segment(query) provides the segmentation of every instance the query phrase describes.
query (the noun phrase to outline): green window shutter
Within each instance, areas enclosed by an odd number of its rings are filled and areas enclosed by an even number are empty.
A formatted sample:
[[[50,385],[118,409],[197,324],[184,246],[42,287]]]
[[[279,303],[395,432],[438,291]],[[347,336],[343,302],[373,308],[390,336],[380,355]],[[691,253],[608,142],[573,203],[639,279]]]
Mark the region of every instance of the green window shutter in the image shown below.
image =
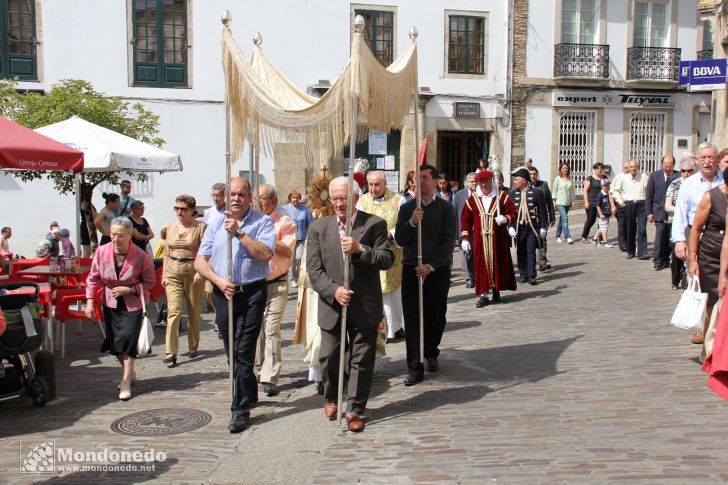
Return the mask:
[[[154,87],[187,87],[187,13],[186,8],[187,0],[137,0],[133,11],[134,47],[134,85]]]
[[[0,15],[2,19],[0,27],[0,76],[12,78],[16,77],[22,80],[37,80],[37,60],[35,14],[35,5],[33,0],[0,0]]]

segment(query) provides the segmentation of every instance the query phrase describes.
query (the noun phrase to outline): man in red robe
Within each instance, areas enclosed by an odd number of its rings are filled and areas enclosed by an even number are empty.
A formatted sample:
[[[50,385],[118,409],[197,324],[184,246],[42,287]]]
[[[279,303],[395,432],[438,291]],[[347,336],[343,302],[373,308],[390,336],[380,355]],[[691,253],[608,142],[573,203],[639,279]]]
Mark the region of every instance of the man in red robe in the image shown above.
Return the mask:
[[[467,252],[473,250],[475,285],[476,294],[481,296],[475,306],[480,308],[490,304],[487,294],[492,288],[494,304],[500,301],[500,290],[516,290],[517,286],[510,252],[508,226],[517,216],[517,209],[512,199],[504,192],[500,192],[494,182],[494,174],[488,170],[482,170],[476,176],[478,186],[476,193],[468,198],[463,209],[461,219],[461,248]]]

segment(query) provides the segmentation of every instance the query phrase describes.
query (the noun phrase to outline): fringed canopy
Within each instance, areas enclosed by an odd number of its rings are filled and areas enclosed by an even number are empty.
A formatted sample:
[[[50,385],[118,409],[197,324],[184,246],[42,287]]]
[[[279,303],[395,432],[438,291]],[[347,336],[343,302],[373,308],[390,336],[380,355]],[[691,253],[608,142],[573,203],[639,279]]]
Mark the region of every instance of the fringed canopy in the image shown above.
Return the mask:
[[[256,46],[249,61],[233,38],[230,28],[225,26],[222,36],[222,57],[225,80],[225,98],[231,109],[231,154],[233,160],[239,158],[249,134],[259,141],[258,151],[272,156],[275,143],[304,143],[312,154],[318,153],[319,160],[325,163],[333,157],[340,156],[350,139],[352,99],[357,103],[357,142],[367,139],[370,128],[386,132],[401,126],[410,106],[413,94],[418,90],[416,41],[414,41],[403,55],[385,69],[372,54],[360,33],[353,33],[351,57],[330,89],[320,98],[309,96],[286,78],[264,54],[260,48]]]

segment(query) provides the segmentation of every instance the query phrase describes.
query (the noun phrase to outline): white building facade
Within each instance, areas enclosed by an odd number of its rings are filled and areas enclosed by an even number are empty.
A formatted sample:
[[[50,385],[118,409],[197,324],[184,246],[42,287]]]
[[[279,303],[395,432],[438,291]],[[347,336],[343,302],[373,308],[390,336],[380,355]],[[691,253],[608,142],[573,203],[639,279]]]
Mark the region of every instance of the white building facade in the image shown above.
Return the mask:
[[[553,180],[561,163],[569,163],[579,192],[594,163],[601,162],[611,167],[610,177],[620,172],[624,161],[636,159],[647,172],[659,169],[662,155],[694,151],[700,142],[711,139],[710,93],[688,93],[678,87],[679,60],[692,60],[703,47],[703,24],[694,1],[664,0],[611,0],[607,2],[592,0],[529,1],[528,10],[529,21],[526,68],[527,78],[520,81],[531,89],[525,109],[525,156],[532,157],[544,180]]]
[[[413,24],[419,30],[420,135],[430,134],[426,159],[457,179],[475,168],[478,158],[495,154],[507,157],[508,133],[502,121],[506,86],[507,2],[500,0],[435,0],[424,3],[414,0],[348,3],[337,0],[259,0],[253,1],[197,0],[0,0],[0,14],[7,20],[0,33],[4,53],[0,62],[0,76],[20,76],[19,88],[46,91],[61,79],[84,79],[105,94],[140,103],[159,116],[160,135],[166,142],[164,148],[182,156],[184,172],[151,175],[146,183],[135,181],[132,195],[146,201],[146,216],[156,233],[174,217],[172,209],[175,196],[185,192],[196,197],[200,207],[210,205],[210,187],[225,178],[225,140],[223,102],[223,78],[220,58],[221,12],[227,8],[233,15],[232,32],[245,52],[250,53],[255,32],[262,32],[264,53],[300,88],[322,93],[348,61],[353,16],[361,12],[367,21],[366,35],[375,54],[386,64],[400,55],[410,43],[408,32]],[[8,176],[1,176],[0,185],[3,200],[0,225],[13,227],[12,249],[29,257],[52,219],[69,228],[75,241],[75,213],[73,196],[58,196],[45,180],[26,184]],[[303,189],[320,168],[304,163],[285,167],[299,185],[280,182],[274,157],[261,157],[260,179],[283,188],[283,204],[289,188]],[[394,183],[413,167],[412,115],[401,132],[389,133],[387,151],[396,158]],[[232,172],[247,175],[249,158],[246,153],[235,164]],[[116,187],[99,186],[93,200],[98,209],[102,208],[101,191],[118,191]],[[335,159],[330,166],[332,173],[342,172]]]

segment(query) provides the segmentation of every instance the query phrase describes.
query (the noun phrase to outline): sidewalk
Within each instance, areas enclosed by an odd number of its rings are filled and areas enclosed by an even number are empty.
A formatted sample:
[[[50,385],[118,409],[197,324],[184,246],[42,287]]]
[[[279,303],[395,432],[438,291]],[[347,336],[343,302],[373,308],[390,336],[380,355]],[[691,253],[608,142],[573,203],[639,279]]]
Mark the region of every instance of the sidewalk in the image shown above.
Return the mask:
[[[476,309],[473,291],[465,288],[457,268],[454,272],[438,374],[427,373],[424,383],[405,388],[404,342],[387,345],[387,357],[378,359],[366,430],[358,435],[342,431],[323,417],[323,400],[306,380],[307,366],[300,360],[300,347],[291,345],[296,294],[291,294],[284,321],[284,368],[280,395],[269,399],[260,391],[261,402],[253,411],[253,427],[238,436],[226,431],[230,414],[226,364],[221,345],[205,314],[200,357],[190,362],[184,354],[175,370],[162,365],[164,333],[158,330],[153,355],[140,359],[131,402],[118,401],[115,389],[120,370],[114,358],[99,354],[100,333],[87,325],[79,336],[76,323],[68,327],[66,360],[56,360],[59,399],[37,409],[27,398],[0,401],[0,482],[27,483],[53,479],[54,475],[19,475],[19,440],[25,449],[53,439],[56,446],[85,450],[116,447],[163,450],[168,457],[153,472],[123,473],[83,472],[61,474],[54,482],[79,483],[303,483],[506,483],[640,481],[647,483],[712,483],[728,479],[728,432],[724,428],[726,404],[705,386],[706,378],[695,361],[700,349],[689,343],[689,335],[669,326],[669,319],[679,294],[671,290],[668,271],[654,272],[651,261],[626,260],[618,248],[557,244],[550,233],[549,254],[554,270],[540,276],[540,286],[520,285],[517,292],[504,292],[503,304]],[[111,422],[135,412],[161,408],[196,409],[210,414],[213,420],[201,429],[165,437],[124,436],[110,430]],[[583,212],[572,212],[572,233],[578,234]],[[186,336],[181,336],[181,352],[186,349]]]

